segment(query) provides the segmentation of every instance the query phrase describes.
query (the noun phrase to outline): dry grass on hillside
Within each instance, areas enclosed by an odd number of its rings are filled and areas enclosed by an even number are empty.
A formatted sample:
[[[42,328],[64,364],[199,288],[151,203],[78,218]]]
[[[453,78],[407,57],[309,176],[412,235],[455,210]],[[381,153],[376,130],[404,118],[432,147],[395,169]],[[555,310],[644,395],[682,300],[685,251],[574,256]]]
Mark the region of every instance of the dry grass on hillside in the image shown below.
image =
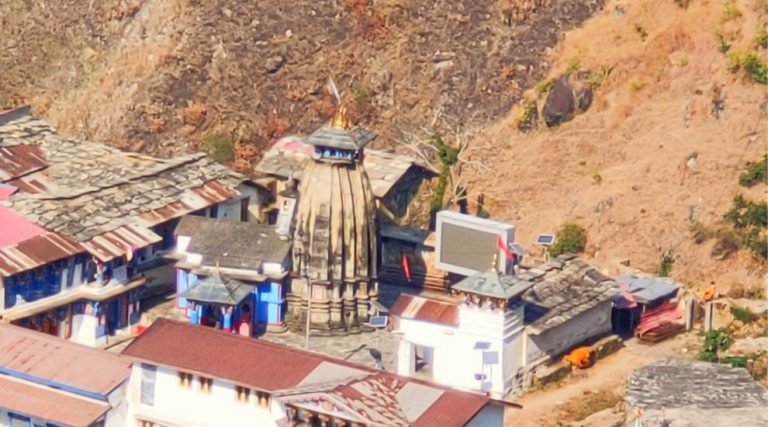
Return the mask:
[[[569,69],[592,70],[613,69],[597,91],[592,109],[555,129],[541,129],[524,136],[515,129],[518,110],[484,136],[500,149],[475,155],[495,172],[471,171],[471,190],[484,193],[494,202],[489,208],[492,216],[512,221],[518,225],[518,240],[529,245],[537,233],[553,231],[565,220],[575,220],[587,228],[590,237],[586,253],[600,265],[613,268],[616,258],[630,258],[633,267],[656,272],[662,252],[671,250],[675,257],[672,276],[694,285],[716,280],[724,289],[733,284],[761,284],[766,270],[743,251],[721,262],[710,258],[712,242],[696,246],[688,233],[691,219],[710,224],[718,222],[738,192],[765,200],[765,185],[746,191],[736,181],[745,161],[757,159],[767,151],[764,86],[749,81],[743,74],[729,72],[727,55],[720,52],[716,33],[727,34],[732,41],[731,51],[755,50],[755,40],[761,20],[765,22],[764,0],[741,0],[728,7],[724,1],[692,0],[686,10],[671,0],[612,1],[579,29],[569,32],[553,52],[552,78]],[[725,109],[719,120],[710,113],[712,100],[719,89],[725,97]],[[686,160],[695,153],[697,160],[692,168],[686,167]]]

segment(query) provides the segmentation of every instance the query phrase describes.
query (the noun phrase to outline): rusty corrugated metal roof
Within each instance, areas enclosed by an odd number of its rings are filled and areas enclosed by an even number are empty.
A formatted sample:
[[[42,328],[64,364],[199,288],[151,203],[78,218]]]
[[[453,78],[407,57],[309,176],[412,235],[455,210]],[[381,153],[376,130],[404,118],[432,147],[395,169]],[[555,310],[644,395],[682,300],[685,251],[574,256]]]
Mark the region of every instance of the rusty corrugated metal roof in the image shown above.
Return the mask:
[[[127,225],[120,228],[101,234],[81,244],[84,248],[103,262],[126,255],[129,250],[133,250],[140,249],[161,241],[162,237],[148,229],[137,225]]]
[[[60,338],[8,324],[0,324],[0,367],[8,371],[20,373],[45,381],[100,395],[106,395],[126,380],[130,372],[131,360],[121,356],[66,341]]]
[[[453,303],[434,300],[413,295],[401,294],[390,309],[390,313],[408,319],[428,321],[451,326],[455,326],[459,324],[458,309],[457,305]]]
[[[141,219],[146,225],[150,226],[162,223],[174,218],[180,217],[187,214],[227,200],[239,194],[237,191],[217,181],[209,181],[198,187],[184,191],[179,200],[164,206],[145,213],[141,214]]]
[[[16,145],[18,146],[0,147],[0,182],[4,182],[36,171],[44,168],[48,165],[39,146],[35,145]]]
[[[30,270],[45,264],[85,252],[83,247],[75,241],[57,233],[48,232],[15,244],[0,248],[0,275],[7,276]]]
[[[78,427],[85,427],[91,425],[109,410],[109,405],[104,402],[83,399],[51,388],[44,388],[32,385],[24,382],[11,380],[0,376],[0,401],[3,407],[14,413],[19,413],[53,422],[60,425]]]

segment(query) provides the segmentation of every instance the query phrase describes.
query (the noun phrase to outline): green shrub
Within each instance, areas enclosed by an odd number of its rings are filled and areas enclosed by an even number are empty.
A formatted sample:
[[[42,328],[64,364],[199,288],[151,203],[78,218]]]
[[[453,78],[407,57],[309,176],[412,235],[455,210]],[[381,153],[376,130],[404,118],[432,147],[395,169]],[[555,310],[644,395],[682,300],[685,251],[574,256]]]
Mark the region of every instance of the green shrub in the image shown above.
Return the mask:
[[[722,18],[723,21],[726,21],[737,18],[742,16],[742,13],[738,7],[738,6],[734,0],[730,0],[725,3]]]
[[[595,89],[601,86],[608,78],[613,70],[614,66],[602,66],[599,71],[595,72],[594,71],[590,71],[586,79],[586,83],[590,88]]]
[[[720,32],[717,32],[715,35],[718,42],[718,50],[722,53],[727,53],[730,49],[732,45],[730,41]]]
[[[672,270],[675,260],[673,253],[670,251],[665,251],[660,258],[658,270],[657,275],[661,277],[668,277]]]
[[[207,136],[202,144],[202,149],[215,160],[222,163],[233,160],[234,154],[234,145],[232,139],[227,136],[219,134]]]
[[[768,155],[764,155],[761,161],[748,162],[745,166],[743,171],[739,178],[739,183],[741,186],[749,188],[760,183],[768,184]]]
[[[748,77],[755,82],[761,84],[768,84],[768,64],[759,57],[756,53],[750,52],[746,53],[730,52],[728,55],[728,69],[732,72],[736,72],[739,70],[743,70]]]
[[[458,160],[458,155],[462,148],[451,147],[444,143],[441,135],[437,134],[433,134],[431,138],[432,143],[438,150],[438,158],[441,164],[437,187],[435,193],[431,202],[430,211],[433,214],[437,212],[443,208],[444,194],[446,190],[450,173],[450,169]]]
[[[756,44],[758,48],[762,48],[764,49],[768,48],[768,25],[764,24],[763,24],[758,33],[756,40]]]
[[[751,323],[759,319],[760,317],[759,315],[753,312],[748,308],[735,305],[730,305],[730,312],[735,319],[745,324]]]
[[[756,228],[765,229],[768,225],[768,204],[765,202],[758,203],[747,200],[741,195],[736,195],[733,200],[731,207],[724,216],[724,219],[730,223],[733,227],[738,229],[751,228]]]
[[[720,359],[720,363],[727,364],[733,367],[737,367],[746,368],[749,360],[747,356],[731,356],[725,357]]]
[[[727,328],[719,328],[711,330],[704,334],[704,341],[703,346],[697,358],[702,361],[713,362],[719,362],[719,353],[726,352],[734,342],[732,331]]]
[[[538,108],[535,100],[526,97],[522,102],[523,109],[517,119],[517,127],[521,132],[526,133],[536,127],[538,119]]]
[[[555,82],[551,79],[544,79],[535,84],[533,88],[535,92],[539,95],[543,95],[549,93],[554,83]]]
[[[755,82],[761,84],[768,85],[768,64],[764,61],[755,53],[747,53],[742,62],[742,67],[747,75]]]
[[[580,253],[586,248],[587,239],[586,230],[581,226],[575,223],[568,222],[561,225],[556,234],[554,244],[549,249],[549,253],[555,256],[566,253]]]

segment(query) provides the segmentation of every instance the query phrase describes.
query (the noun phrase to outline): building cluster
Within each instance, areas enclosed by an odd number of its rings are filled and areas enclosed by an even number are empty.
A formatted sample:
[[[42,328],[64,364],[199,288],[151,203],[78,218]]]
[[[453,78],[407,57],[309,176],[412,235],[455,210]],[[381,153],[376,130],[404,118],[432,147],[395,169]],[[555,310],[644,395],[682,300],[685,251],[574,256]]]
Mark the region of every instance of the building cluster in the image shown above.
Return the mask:
[[[255,168],[253,178],[238,174],[200,154],[164,159],[125,152],[97,143],[64,137],[24,108],[0,114],[0,374],[0,426],[185,426],[251,425],[266,426],[501,426],[518,405],[503,401],[531,384],[534,373],[574,348],[614,333],[660,336],[669,332],[669,322],[677,319],[676,285],[647,277],[610,278],[572,254],[561,255],[536,263],[524,262],[525,252],[514,240],[515,225],[448,211],[438,212],[434,232],[408,226],[412,202],[432,173],[424,166],[404,156],[365,148],[376,135],[349,123],[342,106],[329,122],[307,136],[290,136],[277,141]],[[382,370],[380,353],[375,368],[268,342],[261,335],[301,333],[319,339],[367,333],[377,329],[395,338],[394,371]],[[184,322],[162,318],[149,322],[141,303],[153,292],[173,294],[174,314]],[[98,349],[122,340],[132,340],[120,355]],[[173,284],[157,282],[162,272],[173,272]]]

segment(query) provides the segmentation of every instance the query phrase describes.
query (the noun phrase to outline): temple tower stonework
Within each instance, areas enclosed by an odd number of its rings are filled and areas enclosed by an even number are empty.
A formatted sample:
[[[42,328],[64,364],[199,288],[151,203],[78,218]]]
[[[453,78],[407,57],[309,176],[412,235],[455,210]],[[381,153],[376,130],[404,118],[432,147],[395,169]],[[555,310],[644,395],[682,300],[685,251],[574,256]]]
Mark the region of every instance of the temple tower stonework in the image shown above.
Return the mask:
[[[368,319],[370,302],[376,300],[378,295],[377,272],[377,229],[376,206],[370,182],[362,164],[364,146],[376,137],[373,133],[361,128],[351,128],[342,106],[328,124],[315,131],[306,141],[315,148],[312,160],[307,162],[300,182],[293,224],[293,252],[291,289],[287,296],[288,309],[285,321],[292,330],[303,331],[306,326],[307,305],[310,306],[311,333],[315,335],[358,333]]]

